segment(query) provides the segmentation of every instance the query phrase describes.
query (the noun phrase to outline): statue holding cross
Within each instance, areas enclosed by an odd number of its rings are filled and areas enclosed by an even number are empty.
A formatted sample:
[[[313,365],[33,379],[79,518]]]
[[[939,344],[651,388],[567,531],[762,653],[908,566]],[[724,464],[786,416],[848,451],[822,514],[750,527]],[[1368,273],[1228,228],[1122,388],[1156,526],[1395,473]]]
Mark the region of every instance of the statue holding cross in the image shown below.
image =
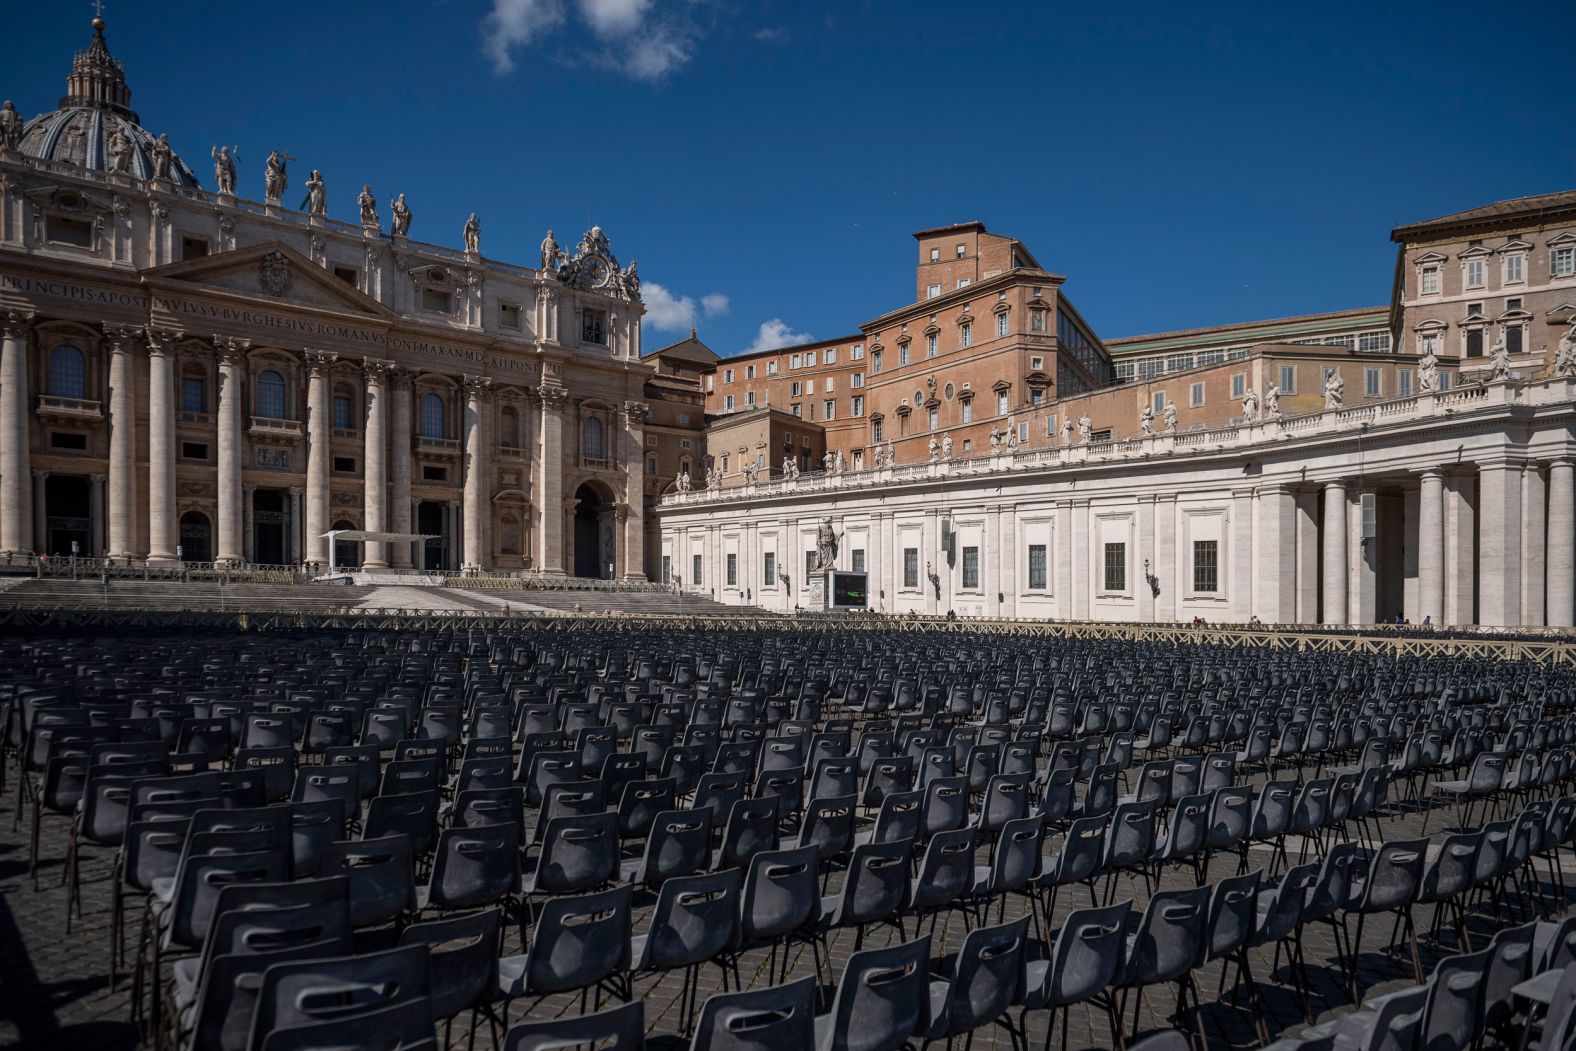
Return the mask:
[[[296,158],[281,150],[271,150],[266,161],[265,180],[265,203],[277,204],[288,185],[287,162]]]

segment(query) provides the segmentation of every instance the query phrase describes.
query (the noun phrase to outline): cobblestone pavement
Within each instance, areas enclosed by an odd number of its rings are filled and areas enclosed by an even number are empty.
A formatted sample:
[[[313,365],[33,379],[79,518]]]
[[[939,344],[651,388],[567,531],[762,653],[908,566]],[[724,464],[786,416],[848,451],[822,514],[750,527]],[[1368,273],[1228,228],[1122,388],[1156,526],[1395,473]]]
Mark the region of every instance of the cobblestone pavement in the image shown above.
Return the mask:
[[[34,1048],[131,1049],[139,1043],[130,1019],[130,983],[125,974],[110,988],[110,850],[85,848],[82,861],[83,911],[67,934],[66,890],[62,882],[67,843],[67,820],[51,815],[43,820],[36,891],[28,874],[28,817],[13,828],[18,779],[13,767],[0,799],[0,968],[0,1046]],[[1213,963],[1194,972],[1203,1006],[1201,1019],[1211,1047],[1257,1047],[1247,997],[1230,997],[1221,993],[1222,969]],[[1352,1009],[1344,992],[1332,928],[1319,924],[1306,926],[1302,943],[1311,981],[1311,1014],[1317,1021]],[[1391,921],[1377,917],[1365,925],[1358,960],[1359,984],[1365,996],[1412,985],[1410,956],[1391,951]],[[1303,1027],[1286,960],[1267,948],[1250,954],[1272,1036],[1294,1035]],[[637,980],[634,993],[645,1000],[648,1030],[656,1038],[679,1029],[681,973]],[[1068,1047],[1110,1047],[1114,1043],[1102,1010],[1071,1010]],[[1424,974],[1453,949],[1454,935],[1432,936],[1433,906],[1415,908]],[[1169,1025],[1176,988],[1153,987],[1139,1004],[1139,1033]],[[1469,914],[1473,940],[1513,920],[1528,906],[1514,896],[1499,910],[1486,901]],[[1386,840],[1420,835],[1424,818],[1414,806],[1394,807],[1379,823]],[[580,1013],[579,997],[558,996],[539,1003],[515,1002],[509,1020]],[[771,985],[767,950],[748,954],[740,967],[747,985]],[[839,975],[854,945],[854,932],[841,930],[830,939],[831,975]],[[961,917],[955,912],[935,929],[943,952],[956,951],[964,934]],[[1056,930],[1068,910],[1087,904],[1085,889],[1073,886],[1060,893],[1051,927]],[[1571,899],[1552,883],[1545,863],[1537,863],[1549,911],[1565,912]],[[1133,896],[1137,913],[1149,897],[1143,880],[1121,877],[1115,897]],[[796,945],[790,953],[791,977],[813,973],[810,948]],[[1009,1048],[1007,1031],[993,1026],[978,1032],[974,1046]],[[1034,1048],[1046,1043],[1046,1012],[1033,1012],[1028,1019],[1028,1036]],[[358,934],[358,950],[392,945],[392,929]],[[1443,827],[1455,824],[1455,810],[1440,807],[1428,821],[1436,847]],[[1192,870],[1171,867],[1160,881],[1164,889],[1193,885]],[[1208,866],[1211,881],[1236,873],[1237,858],[1219,855]],[[864,938],[867,949],[901,939],[895,929],[874,927]],[[702,995],[720,989],[720,971],[706,966],[699,977]],[[128,950],[134,953],[140,905],[128,909]],[[1249,854],[1250,867],[1270,868],[1271,849],[1256,847]],[[636,909],[634,930],[643,930],[652,910],[648,899]],[[478,1025],[477,1048],[495,1046],[486,1020]],[[467,1030],[467,1015],[454,1021],[451,1036],[457,1047]],[[518,952],[519,927],[508,928],[504,952]],[[1024,904],[1015,898],[1004,905],[1007,918],[1023,914]],[[1294,837],[1286,848],[1295,864],[1302,845]],[[1576,860],[1564,851],[1562,870],[1576,873]],[[1057,849],[1059,837],[1052,836],[1046,851]],[[839,885],[834,874],[828,892]]]

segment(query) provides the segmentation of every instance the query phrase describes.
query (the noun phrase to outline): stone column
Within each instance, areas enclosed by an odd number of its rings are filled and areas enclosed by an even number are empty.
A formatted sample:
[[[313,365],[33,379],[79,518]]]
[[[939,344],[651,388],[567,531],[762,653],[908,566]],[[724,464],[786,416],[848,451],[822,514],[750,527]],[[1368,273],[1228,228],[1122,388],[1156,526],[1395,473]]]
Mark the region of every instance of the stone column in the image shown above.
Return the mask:
[[[1258,533],[1255,611],[1265,624],[1287,624],[1295,622],[1297,616],[1296,499],[1295,493],[1288,486],[1269,486],[1259,490],[1257,499]]]
[[[33,497],[32,502],[33,518],[32,531],[37,550],[40,554],[53,554],[48,549],[46,485],[50,472],[47,470],[33,469]]]
[[[285,551],[286,564],[298,564],[301,560],[302,545],[300,541],[302,519],[303,487],[293,486],[289,488],[289,524],[286,532]]]
[[[367,406],[364,439],[364,496],[363,529],[372,532],[387,532],[386,509],[388,496],[386,481],[388,404],[386,395],[388,375],[392,362],[368,358],[364,360]],[[363,569],[382,569],[388,566],[382,542],[366,541],[364,545]]]
[[[1420,536],[1421,484],[1409,479],[1402,487],[1400,498],[1402,527],[1399,531],[1399,545],[1401,553],[1401,579],[1399,583],[1400,608],[1404,619],[1414,623],[1421,621],[1422,617],[1419,611],[1421,605],[1418,542]],[[1396,582],[1391,579],[1385,579],[1381,582],[1394,590]],[[1393,577],[1393,571],[1385,577]]]
[[[412,469],[412,369],[397,367],[392,370],[390,466],[389,475],[391,487],[389,530],[401,533],[413,533],[413,507],[411,497]],[[391,566],[408,569],[412,564],[413,545],[407,542],[393,545],[388,553]]]
[[[1501,627],[1518,626],[1521,614],[1522,539],[1521,528],[1521,497],[1522,463],[1507,459],[1480,463],[1479,484],[1479,510],[1482,526],[1479,538],[1478,569],[1479,623],[1485,626]]]
[[[643,402],[627,401],[624,406],[625,432],[625,479],[627,514],[618,527],[623,531],[625,556],[619,567],[624,579],[642,581],[646,579],[644,560],[645,504],[644,480],[645,448],[643,428],[648,409]]]
[[[1348,530],[1350,575],[1348,623],[1356,625],[1370,625],[1378,621],[1377,606],[1378,587],[1377,572],[1380,538],[1377,534],[1371,538],[1363,537],[1361,497],[1366,494],[1375,504],[1376,525],[1378,517],[1378,494],[1370,486],[1358,489],[1358,499],[1348,502],[1349,521]]]
[[[464,379],[466,402],[464,414],[464,538],[462,572],[480,572],[489,562],[485,546],[485,518],[489,506],[488,466],[490,459],[485,439],[487,430],[485,416],[490,400],[491,378],[467,375]]]
[[[128,561],[136,556],[135,519],[136,492],[135,471],[135,402],[133,346],[142,333],[138,328],[105,325],[105,330],[110,346],[108,419],[109,425],[109,465],[108,536],[105,553],[111,560]]]
[[[107,475],[100,473],[89,475],[89,544],[82,554],[86,556],[93,556],[102,554],[106,551],[105,494]]]
[[[461,523],[462,518],[460,502],[455,500],[446,501],[446,516],[448,540],[444,555],[444,569],[450,571],[458,568],[458,555],[462,548],[463,537]]]
[[[255,493],[257,488],[256,484],[248,483],[242,485],[243,501],[243,541],[242,545],[245,561],[250,563],[256,561],[255,542]]]
[[[1569,459],[1553,461],[1549,468],[1547,534],[1547,582],[1546,586],[1547,622],[1548,626],[1569,627],[1576,623],[1576,569],[1576,465]]]
[[[1474,504],[1475,476],[1463,473],[1447,475],[1445,495],[1445,624],[1458,626],[1476,623],[1476,510]]]
[[[1313,624],[1319,621],[1320,584],[1319,575],[1320,546],[1318,524],[1320,494],[1313,490],[1300,490],[1295,493],[1296,549],[1296,593],[1295,618],[1297,623]]]
[[[567,391],[559,386],[541,386],[537,392],[540,404],[541,439],[538,446],[535,468],[537,473],[534,496],[540,525],[536,532],[537,551],[535,561],[539,572],[545,575],[564,576],[563,522],[563,412]],[[796,581],[802,572],[802,565],[789,570]],[[678,571],[688,580],[688,565]]]
[[[305,497],[305,561],[325,568],[329,562],[329,540],[322,535],[330,529],[329,507],[330,499],[332,416],[328,372],[337,355],[309,351],[303,356],[308,379],[306,430],[307,454]]]
[[[1231,617],[1238,623],[1248,623],[1255,610],[1255,595],[1258,590],[1254,580],[1254,528],[1255,490],[1245,488],[1233,490],[1230,523],[1231,534],[1228,549],[1231,561],[1229,577]]]
[[[46,538],[40,535],[35,538],[27,517],[27,487],[30,470],[28,386],[28,331],[34,315],[24,312],[0,313],[0,333],[4,336],[0,349],[0,556],[13,557],[44,549]]]
[[[1521,597],[1520,622],[1522,626],[1544,626],[1546,555],[1546,505],[1545,482],[1538,462],[1524,465],[1521,482],[1522,511],[1520,547],[1521,561]]]
[[[215,346],[219,361],[218,424],[218,524],[216,542],[216,562],[228,564],[240,563],[244,557],[242,492],[243,415],[245,375],[245,353],[250,345],[249,341],[216,335]]]
[[[1441,470],[1432,467],[1421,472],[1418,514],[1418,569],[1419,615],[1416,619],[1419,624],[1426,619],[1433,625],[1444,624],[1445,564],[1444,510],[1444,476]]]
[[[176,440],[175,360],[173,345],[180,333],[150,329],[148,333],[149,368],[149,564],[170,565],[176,562],[175,549],[179,542],[176,508]]]
[[[1337,625],[1346,623],[1348,614],[1348,512],[1345,480],[1326,482],[1324,490],[1323,549],[1323,624]]]

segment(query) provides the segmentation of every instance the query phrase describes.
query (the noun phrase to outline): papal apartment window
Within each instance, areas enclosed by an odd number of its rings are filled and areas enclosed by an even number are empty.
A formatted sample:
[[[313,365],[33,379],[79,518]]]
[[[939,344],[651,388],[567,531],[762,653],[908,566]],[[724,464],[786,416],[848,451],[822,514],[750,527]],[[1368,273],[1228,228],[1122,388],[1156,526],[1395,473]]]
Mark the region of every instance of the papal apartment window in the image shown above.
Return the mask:
[[[1441,372],[1438,377],[1438,390],[1443,391],[1451,390],[1452,384],[1452,374],[1447,372]]]
[[[734,411],[734,396],[730,394],[724,396],[724,412],[730,412]]]
[[[961,402],[961,422],[970,424],[973,420],[972,398]]]
[[[851,360],[856,361],[864,360],[865,354],[865,348],[861,345],[857,345],[851,348]]]
[[[1028,589],[1033,590],[1045,590],[1047,586],[1047,546],[1043,544],[1031,544],[1028,548]]]
[[[703,566],[702,555],[696,553],[692,558],[692,569],[691,584],[697,587],[701,586],[703,581],[703,576],[702,572]]]
[[[1197,593],[1214,593],[1218,591],[1218,540],[1195,540],[1193,544],[1193,590]]]
[[[1474,258],[1466,261],[1464,269],[1465,287],[1470,288],[1480,288],[1484,286],[1486,270],[1485,261],[1481,258]]]
[[[1469,358],[1481,357],[1484,352],[1484,334],[1481,328],[1468,329],[1465,335],[1465,356]]]
[[[196,413],[206,413],[206,383],[202,378],[194,377],[183,377],[181,388],[181,408],[183,412]]]
[[[1009,395],[1007,391],[999,391],[997,394],[996,411],[998,415],[1004,415],[1008,413],[1010,405],[1009,399]]]
[[[1121,592],[1126,590],[1126,563],[1124,543],[1105,543],[1104,548],[1104,591],[1109,592]]]
[[[850,398],[850,415],[856,417],[862,416],[864,407],[863,396],[856,395]]]
[[[802,410],[802,405],[799,403],[795,403],[790,406],[791,414],[797,418],[802,418],[803,413]]]
[[[499,326],[504,329],[519,330],[522,323],[521,319],[522,315],[521,307],[517,304],[509,303],[499,303]]]
[[[1382,370],[1375,368],[1367,368],[1365,372],[1365,396],[1372,398],[1382,397]]]
[[[1504,283],[1509,284],[1521,283],[1525,281],[1525,256],[1520,253],[1515,253],[1506,256],[1504,260]]]
[[[837,360],[837,348],[826,348],[823,353],[823,364],[835,364]]]
[[[1576,275],[1576,246],[1563,246],[1552,250],[1550,272],[1552,277],[1567,277]]]
[[[777,583],[775,552],[764,552],[763,557],[763,562],[762,566],[763,572],[762,584],[766,587],[774,587]]]
[[[864,373],[852,373],[850,380],[850,386],[854,389],[861,389],[864,385]]]
[[[726,586],[733,588],[737,587],[737,554],[732,552],[726,553]]]
[[[939,409],[935,406],[931,406],[928,411],[928,427],[930,431],[934,431],[938,429],[939,423]]]
[[[1043,401],[1043,390],[1039,388],[1031,388],[1029,394],[1029,404],[1034,407],[1040,406]]]
[[[1504,332],[1507,352],[1513,355],[1522,353],[1524,348],[1524,336],[1525,330],[1523,326],[1518,324],[1505,325]]]
[[[938,338],[935,333],[927,334],[927,357],[933,358],[937,356],[939,348],[938,345]],[[965,332],[968,328],[967,325],[963,326]],[[962,345],[967,346],[967,341]]]
[[[1439,337],[1437,333],[1423,333],[1419,339],[1419,351],[1420,355],[1433,355],[1437,356],[1439,351]]]
[[[766,371],[768,376],[774,376],[779,374],[779,368],[777,360],[772,360],[767,362],[767,367]]]
[[[814,393],[816,388],[815,381],[813,378],[805,381],[804,393],[808,395]]]
[[[965,546],[962,550],[962,588],[973,590],[980,588],[979,553],[979,548],[974,546]]]
[[[972,279],[968,278],[959,278],[956,282],[956,288],[963,288],[968,286],[972,283]]]
[[[1195,407],[1203,406],[1205,403],[1205,384],[1201,382],[1196,382],[1191,385],[1190,390],[1190,406]]]
[[[745,380],[752,380],[756,378],[756,370],[754,365],[750,365],[746,367],[745,374]]]
[[[932,247],[930,250],[930,262],[934,263],[939,262],[940,255],[940,251],[939,247]]]
[[[1246,376],[1242,373],[1232,374],[1231,383],[1231,390],[1233,399],[1239,399],[1244,396],[1246,388]]]
[[[734,370],[730,369],[726,369],[724,372],[724,384],[734,384]]]
[[[1022,445],[1027,443],[1029,434],[1029,423],[1027,421],[1019,423],[1019,441]]]
[[[835,419],[835,399],[826,399],[823,402],[822,420],[831,420]]]
[[[938,283],[928,285],[927,290],[927,298],[935,298],[941,294],[941,285]]]
[[[960,326],[960,343],[962,347],[967,348],[972,345],[972,324],[966,323]],[[932,337],[932,344],[934,344],[934,337]],[[934,351],[931,355],[934,356]]]
[[[956,245],[956,258],[961,259],[965,258],[966,254],[966,244],[960,243]]]
[[[903,587],[909,589],[917,589],[919,585],[919,553],[917,548],[907,547],[903,549]]]
[[[792,354],[790,357],[790,369],[797,369],[801,367],[802,356],[799,354]]]
[[[908,344],[902,344],[899,348],[899,365],[904,366],[908,365],[910,361],[910,350]]]
[[[603,311],[587,309],[582,314],[582,341],[594,344],[606,344],[606,315]]]
[[[1282,365],[1279,369],[1279,386],[1282,394],[1296,394],[1296,367],[1292,365]]]
[[[996,323],[996,336],[1003,337],[1008,334],[1008,315],[1004,313],[997,315]]]
[[[1152,409],[1154,413],[1159,414],[1163,412],[1166,404],[1166,394],[1163,392],[1154,392],[1152,396]]]
[[[883,370],[883,354],[879,351],[872,352],[872,372],[879,375]]]
[[[884,437],[884,420],[877,419],[872,421],[872,426],[871,430],[873,443],[880,443]]]
[[[1440,289],[1439,278],[1440,274],[1438,266],[1426,266],[1421,269],[1420,280],[1420,295],[1434,295],[1439,293]]]
[[[1031,371],[1042,371],[1044,367],[1044,358],[1040,356],[1034,356],[1030,358],[1030,365]]]
[[[803,392],[803,385],[802,381],[793,381],[790,385],[790,397],[800,397]]]
[[[756,406],[756,391],[746,391],[746,406],[752,408]]]

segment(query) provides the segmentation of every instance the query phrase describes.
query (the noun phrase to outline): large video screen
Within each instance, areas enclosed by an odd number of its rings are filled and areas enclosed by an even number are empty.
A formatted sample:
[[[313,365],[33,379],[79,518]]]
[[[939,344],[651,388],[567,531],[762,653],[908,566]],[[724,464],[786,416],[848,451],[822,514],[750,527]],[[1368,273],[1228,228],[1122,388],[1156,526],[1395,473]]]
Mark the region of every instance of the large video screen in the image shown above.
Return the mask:
[[[856,609],[868,609],[867,573],[833,572],[831,576],[831,608]]]

